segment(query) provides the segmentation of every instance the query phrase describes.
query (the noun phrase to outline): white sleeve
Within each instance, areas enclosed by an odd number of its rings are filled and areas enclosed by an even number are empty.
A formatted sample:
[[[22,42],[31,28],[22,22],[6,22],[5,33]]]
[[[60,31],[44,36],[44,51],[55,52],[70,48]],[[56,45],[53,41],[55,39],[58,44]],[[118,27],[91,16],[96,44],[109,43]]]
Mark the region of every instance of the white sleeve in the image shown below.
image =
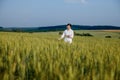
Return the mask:
[[[74,36],[74,32],[72,30],[71,32],[71,38],[75,37]]]
[[[61,39],[65,37],[65,30],[61,36]]]

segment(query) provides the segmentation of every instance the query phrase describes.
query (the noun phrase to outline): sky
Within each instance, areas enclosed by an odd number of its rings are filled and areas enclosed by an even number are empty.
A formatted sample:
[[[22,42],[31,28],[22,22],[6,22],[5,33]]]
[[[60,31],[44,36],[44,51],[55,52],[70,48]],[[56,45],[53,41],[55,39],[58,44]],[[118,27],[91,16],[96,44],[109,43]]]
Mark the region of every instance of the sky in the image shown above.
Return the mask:
[[[69,23],[79,25],[107,25],[120,26],[120,1],[118,0],[0,0],[0,26],[7,27],[38,27],[48,26],[61,25]]]

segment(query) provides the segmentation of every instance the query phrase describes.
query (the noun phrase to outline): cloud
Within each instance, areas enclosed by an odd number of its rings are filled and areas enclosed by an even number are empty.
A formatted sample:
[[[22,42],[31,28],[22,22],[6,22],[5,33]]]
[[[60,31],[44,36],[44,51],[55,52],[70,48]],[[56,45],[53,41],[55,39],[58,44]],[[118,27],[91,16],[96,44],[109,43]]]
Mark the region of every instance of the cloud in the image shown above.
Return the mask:
[[[81,2],[81,3],[85,4],[86,2],[86,0],[80,0]]]
[[[70,3],[79,3],[84,4],[88,2],[85,0],[65,0],[65,2]]]

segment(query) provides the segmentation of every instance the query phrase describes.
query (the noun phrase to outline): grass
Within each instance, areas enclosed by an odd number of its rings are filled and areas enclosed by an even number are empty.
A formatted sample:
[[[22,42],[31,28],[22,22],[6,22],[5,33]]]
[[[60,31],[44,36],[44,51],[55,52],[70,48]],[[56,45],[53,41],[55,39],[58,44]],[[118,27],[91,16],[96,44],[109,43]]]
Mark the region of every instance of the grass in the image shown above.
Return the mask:
[[[120,34],[109,32],[89,31],[75,31],[78,32],[86,32],[90,33],[94,35],[94,37],[83,37],[75,36],[72,44],[70,45],[66,43],[63,42],[65,41],[58,41],[57,38],[59,37],[58,32],[54,32],[44,33],[45,32],[39,33],[22,33],[2,32],[0,34],[0,79],[3,80],[120,80],[120,39],[118,39],[119,35]],[[104,38],[104,34],[110,35],[114,37],[110,39],[108,39]]]

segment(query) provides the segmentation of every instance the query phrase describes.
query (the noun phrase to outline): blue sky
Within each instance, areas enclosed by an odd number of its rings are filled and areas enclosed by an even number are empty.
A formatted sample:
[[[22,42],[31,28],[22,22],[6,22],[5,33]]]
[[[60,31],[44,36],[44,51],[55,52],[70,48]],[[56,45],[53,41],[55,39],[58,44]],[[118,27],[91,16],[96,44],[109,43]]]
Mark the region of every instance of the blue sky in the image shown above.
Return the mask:
[[[73,24],[82,25],[109,25],[120,26],[120,1],[118,0],[0,0],[0,26],[7,27],[31,27],[35,26],[36,27],[41,26],[45,26],[60,25],[69,23]]]

